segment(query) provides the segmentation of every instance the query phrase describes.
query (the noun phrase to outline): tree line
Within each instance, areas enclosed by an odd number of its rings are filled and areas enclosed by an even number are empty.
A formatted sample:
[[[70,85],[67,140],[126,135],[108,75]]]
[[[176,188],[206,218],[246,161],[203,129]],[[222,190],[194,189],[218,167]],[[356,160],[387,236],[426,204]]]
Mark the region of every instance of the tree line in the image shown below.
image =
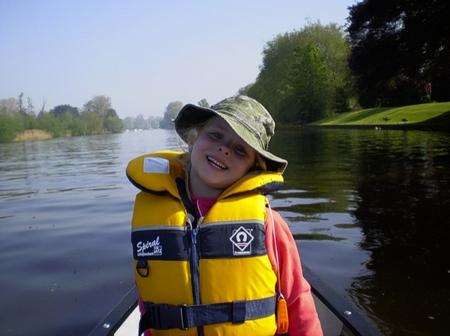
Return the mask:
[[[20,93],[17,98],[0,99],[0,142],[10,142],[20,133],[26,130],[36,129],[46,131],[54,137],[90,135],[121,132],[125,129],[129,130],[140,129],[144,130],[157,128],[174,129],[173,121],[183,106],[181,101],[170,102],[165,109],[163,117],[155,116],[150,116],[146,118],[141,114],[136,117],[127,117],[122,120],[118,117],[116,110],[112,108],[110,97],[104,95],[96,96],[83,105],[82,109],[66,104],[56,106],[48,111],[45,110],[45,101],[38,111],[33,104],[31,98],[24,98],[24,94]],[[207,100],[203,98],[197,104],[204,107],[209,107]]]
[[[182,101],[177,100],[169,103],[164,110],[163,117],[155,116],[150,116],[146,118],[141,114],[136,117],[126,117],[123,121],[124,128],[129,130],[140,129],[144,130],[160,128],[165,129],[173,129],[174,125],[173,121],[176,117],[181,109],[184,105]],[[197,103],[198,106],[206,107],[210,107],[208,101],[204,98]]]
[[[160,124],[162,119],[161,117],[151,116],[150,116],[146,118],[141,114],[140,114],[136,117],[127,117],[123,119],[123,124],[125,129],[130,130],[139,129],[144,130],[160,128]]]
[[[364,0],[350,7],[346,30],[336,24],[323,25],[318,22],[310,22],[301,29],[278,35],[264,46],[262,64],[255,82],[240,89],[238,93],[248,95],[261,101],[269,110],[277,121],[288,123],[307,123],[340,113],[363,107],[397,106],[434,101],[450,101],[450,19],[450,4],[443,0],[435,0],[426,2],[415,0],[394,0],[390,1]]]
[[[36,111],[30,98],[24,99],[24,94],[20,93],[17,98],[0,99],[0,142],[12,141],[17,134],[25,130],[33,129],[37,129],[45,131],[49,133],[54,137],[88,135],[110,133],[117,133],[123,131],[123,124],[116,112],[112,107],[110,97],[102,95],[96,96],[84,104],[82,109],[65,104],[56,106],[47,112],[45,109],[45,101],[39,111]]]

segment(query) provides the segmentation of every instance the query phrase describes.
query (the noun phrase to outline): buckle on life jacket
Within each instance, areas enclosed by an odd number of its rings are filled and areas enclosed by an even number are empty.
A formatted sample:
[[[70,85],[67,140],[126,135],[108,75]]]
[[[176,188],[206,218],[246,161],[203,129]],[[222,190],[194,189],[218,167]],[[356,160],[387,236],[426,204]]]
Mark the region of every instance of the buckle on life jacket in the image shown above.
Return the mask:
[[[148,277],[149,273],[149,268],[147,260],[143,259],[139,259],[136,264],[136,272],[142,277]]]
[[[186,330],[195,326],[189,322],[188,311],[188,306],[184,304],[182,305],[156,304],[152,304],[144,302],[144,312],[139,323],[139,336],[146,330],[151,328],[158,330],[177,329]]]

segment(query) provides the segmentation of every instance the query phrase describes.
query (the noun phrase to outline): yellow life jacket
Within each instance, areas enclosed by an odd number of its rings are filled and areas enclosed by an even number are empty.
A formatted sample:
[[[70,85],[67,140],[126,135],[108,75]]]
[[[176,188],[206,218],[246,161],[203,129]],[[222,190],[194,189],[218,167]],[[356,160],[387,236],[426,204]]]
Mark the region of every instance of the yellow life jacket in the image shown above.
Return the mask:
[[[223,192],[206,215],[200,218],[186,191],[183,154],[179,152],[163,151],[140,156],[129,163],[127,173],[129,180],[142,191],[136,196],[132,221],[132,241],[136,283],[140,297],[144,301],[146,313],[141,317],[140,332],[151,327],[153,335],[272,335],[276,333],[275,302],[277,278],[266,252],[264,227],[266,211],[266,201],[261,192],[283,182],[282,174],[266,172],[253,172],[246,175]]]

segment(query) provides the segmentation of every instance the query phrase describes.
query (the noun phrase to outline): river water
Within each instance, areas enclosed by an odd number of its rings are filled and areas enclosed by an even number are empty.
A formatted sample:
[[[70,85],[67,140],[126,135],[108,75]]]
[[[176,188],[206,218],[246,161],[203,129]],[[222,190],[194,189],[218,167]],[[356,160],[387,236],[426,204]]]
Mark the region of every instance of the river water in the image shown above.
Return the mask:
[[[387,335],[429,335],[446,334],[450,303],[449,225],[450,209],[450,134],[444,133],[415,131],[345,130],[306,129],[278,132],[272,144],[273,151],[289,160],[284,189],[272,195],[272,205],[289,221],[292,232],[301,242],[301,261],[320,276],[328,285],[349,298]],[[172,131],[153,130],[113,135],[81,137],[0,145],[0,335],[84,335],[98,322],[132,285],[131,256],[129,237],[131,210],[136,189],[128,183],[124,173],[127,161],[140,154],[162,148],[178,148],[180,142]]]

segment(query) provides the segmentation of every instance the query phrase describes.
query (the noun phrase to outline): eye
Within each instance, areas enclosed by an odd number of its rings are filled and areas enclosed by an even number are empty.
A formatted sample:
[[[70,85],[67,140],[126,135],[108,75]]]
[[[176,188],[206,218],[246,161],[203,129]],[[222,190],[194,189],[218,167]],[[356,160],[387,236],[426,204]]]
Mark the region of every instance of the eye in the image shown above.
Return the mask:
[[[220,140],[222,138],[222,134],[220,132],[214,131],[210,131],[206,134],[208,134],[208,137],[214,140]]]
[[[234,148],[235,153],[239,156],[244,157],[248,154],[247,153],[244,147],[239,145]]]

